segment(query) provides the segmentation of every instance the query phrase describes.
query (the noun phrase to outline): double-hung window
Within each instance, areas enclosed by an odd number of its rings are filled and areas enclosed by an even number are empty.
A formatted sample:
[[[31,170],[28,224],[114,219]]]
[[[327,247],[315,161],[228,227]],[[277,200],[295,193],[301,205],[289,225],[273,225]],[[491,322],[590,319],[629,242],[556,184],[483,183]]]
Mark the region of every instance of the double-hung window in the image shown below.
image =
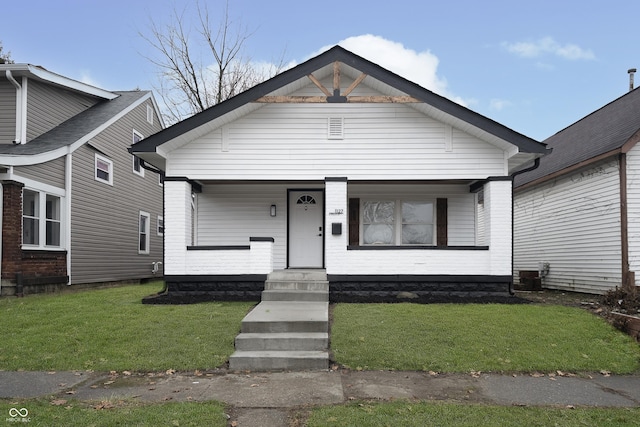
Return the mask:
[[[98,181],[113,185],[113,162],[109,159],[105,157],[95,153],[95,179]]]
[[[138,175],[144,177],[144,168],[142,168],[141,162],[140,158],[134,155],[132,156],[133,160],[133,172]],[[143,139],[142,135],[134,130],[133,133],[133,137],[132,142],[134,145]]]
[[[367,245],[434,245],[434,201],[384,200],[382,201],[364,201],[362,212],[362,244]]]
[[[23,189],[23,216],[22,239],[25,246],[57,248],[61,247],[61,198],[57,196],[33,190]]]
[[[150,238],[150,214],[146,212],[140,211],[139,216],[139,237],[138,254],[149,254]]]

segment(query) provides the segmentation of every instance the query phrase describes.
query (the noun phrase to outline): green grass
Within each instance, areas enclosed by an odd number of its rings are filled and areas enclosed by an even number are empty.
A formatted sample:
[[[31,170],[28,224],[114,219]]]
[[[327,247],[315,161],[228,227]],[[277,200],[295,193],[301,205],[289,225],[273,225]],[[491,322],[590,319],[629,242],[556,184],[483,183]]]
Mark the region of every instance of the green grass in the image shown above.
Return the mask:
[[[159,404],[141,404],[128,401],[115,401],[87,403],[71,400],[63,404],[52,405],[49,401],[37,399],[27,400],[0,400],[0,421],[7,421],[7,425],[52,426],[163,426],[201,426],[224,427],[227,423],[223,404],[217,402],[195,403],[197,402],[181,403],[175,402]],[[8,415],[11,408],[21,409],[25,408],[28,412],[27,421],[17,420]]]
[[[420,305],[414,304],[337,304],[334,309],[331,336],[331,345],[336,361],[353,369],[388,370],[418,370],[442,372],[502,372],[565,371],[572,372],[604,370],[619,374],[635,372],[640,368],[640,347],[628,336],[616,330],[601,319],[581,309],[561,306],[470,304],[463,305],[447,304]]]
[[[310,427],[351,426],[383,427],[390,426],[467,426],[471,427],[482,426],[512,426],[516,427],[527,426],[561,426],[565,427],[578,426],[637,426],[640,418],[640,408],[606,408],[578,408],[574,409],[541,407],[506,407],[475,405],[460,405],[436,403],[396,401],[389,403],[380,403],[354,402],[347,405],[336,405],[313,409],[306,425]]]
[[[21,298],[0,298],[0,324],[3,328],[0,343],[0,370],[93,370],[100,371],[121,370],[142,371],[206,369],[216,367],[226,362],[233,351],[234,338],[239,332],[241,321],[253,303],[214,302],[188,305],[142,305],[142,297],[161,291],[162,283],[149,284],[53,295],[38,295]]]

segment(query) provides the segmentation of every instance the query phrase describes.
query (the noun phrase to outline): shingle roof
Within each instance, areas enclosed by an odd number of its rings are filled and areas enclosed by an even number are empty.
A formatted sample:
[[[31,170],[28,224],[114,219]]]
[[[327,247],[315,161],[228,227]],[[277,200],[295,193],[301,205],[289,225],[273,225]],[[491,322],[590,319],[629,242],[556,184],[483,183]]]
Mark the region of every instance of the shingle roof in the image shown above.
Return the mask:
[[[133,146],[129,151],[137,153],[154,153],[157,147],[205,124],[217,118],[299,79],[304,78],[309,74],[323,67],[336,61],[344,63],[384,83],[418,99],[440,110],[506,141],[518,147],[523,152],[543,154],[547,152],[544,145],[471,110],[399,76],[339,46],[335,46],[321,54],[260,84],[238,95],[201,112],[143,140]]]
[[[6,144],[0,144],[0,155],[23,156],[42,154],[66,146],[73,144],[100,127],[144,96],[148,95],[149,91],[125,91],[123,92],[113,92],[120,95],[112,100],[105,100],[80,113],[47,132],[37,137],[25,144],[12,145]]]
[[[636,88],[557,133],[544,141],[553,151],[548,155],[541,158],[539,168],[515,177],[514,184],[516,188],[538,179],[610,152],[618,150],[640,129],[640,88]]]

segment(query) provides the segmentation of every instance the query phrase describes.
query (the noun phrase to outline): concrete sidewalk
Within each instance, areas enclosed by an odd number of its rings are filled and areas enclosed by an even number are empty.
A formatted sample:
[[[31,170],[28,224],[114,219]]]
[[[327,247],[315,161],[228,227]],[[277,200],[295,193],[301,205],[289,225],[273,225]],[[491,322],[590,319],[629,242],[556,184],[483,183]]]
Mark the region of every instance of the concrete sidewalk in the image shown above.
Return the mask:
[[[640,407],[640,376],[607,376],[597,373],[579,376],[550,376],[482,374],[431,374],[422,372],[356,371],[339,370],[327,371],[256,373],[236,373],[223,370],[204,374],[159,373],[125,375],[121,373],[113,375],[84,372],[0,372],[0,398],[26,398],[54,395],[60,398],[98,401],[117,398],[132,398],[143,402],[196,401],[219,400],[231,407],[231,414],[238,426],[287,426],[290,410],[301,407],[340,404],[351,400],[368,399],[390,400],[397,399],[442,400],[500,405],[535,405],[613,407]]]

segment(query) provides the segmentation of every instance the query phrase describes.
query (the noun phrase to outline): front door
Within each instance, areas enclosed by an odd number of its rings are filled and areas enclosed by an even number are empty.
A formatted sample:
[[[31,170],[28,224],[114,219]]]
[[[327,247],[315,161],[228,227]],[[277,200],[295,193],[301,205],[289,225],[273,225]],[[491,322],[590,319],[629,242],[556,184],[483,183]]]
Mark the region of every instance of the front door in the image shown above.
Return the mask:
[[[289,235],[288,256],[290,268],[323,268],[323,244],[324,240],[323,217],[323,190],[295,191],[291,190],[289,194]]]

